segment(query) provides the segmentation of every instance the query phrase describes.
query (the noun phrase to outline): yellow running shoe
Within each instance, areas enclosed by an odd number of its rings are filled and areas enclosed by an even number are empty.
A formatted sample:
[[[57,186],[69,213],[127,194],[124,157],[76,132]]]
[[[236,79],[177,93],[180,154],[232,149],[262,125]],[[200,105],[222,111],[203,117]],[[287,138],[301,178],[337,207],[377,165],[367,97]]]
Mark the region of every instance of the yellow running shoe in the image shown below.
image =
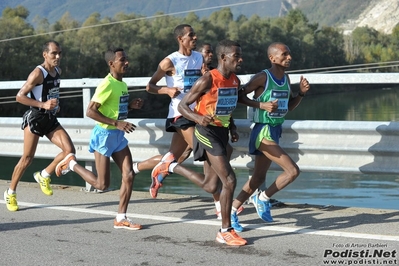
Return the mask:
[[[4,193],[4,199],[6,202],[7,209],[10,211],[18,211],[19,207],[18,207],[16,198],[16,194],[13,194],[9,195],[7,191],[7,189]]]
[[[49,196],[53,195],[53,193],[52,189],[50,185],[51,180],[50,177],[46,178],[42,177],[40,171],[39,172],[35,172],[33,176],[37,183],[39,183],[41,189],[43,193]]]

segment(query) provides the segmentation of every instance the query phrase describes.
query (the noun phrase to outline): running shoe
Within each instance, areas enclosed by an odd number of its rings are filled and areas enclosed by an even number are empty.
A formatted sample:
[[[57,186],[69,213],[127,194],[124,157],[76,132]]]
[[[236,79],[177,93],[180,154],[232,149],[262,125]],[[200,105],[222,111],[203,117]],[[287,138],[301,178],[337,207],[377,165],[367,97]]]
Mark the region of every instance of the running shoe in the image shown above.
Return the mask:
[[[50,177],[45,178],[42,176],[41,175],[40,171],[33,173],[33,176],[37,183],[39,183],[41,189],[44,194],[49,196],[53,195],[53,193],[52,189],[50,185],[51,180]]]
[[[142,226],[140,224],[136,224],[132,222],[129,218],[126,218],[122,220],[119,222],[118,223],[115,217],[114,222],[114,228],[117,229],[121,229],[134,230],[138,230],[142,229]]]
[[[161,162],[174,162],[175,160],[175,159],[174,155],[170,152],[166,153],[161,159]]]
[[[8,194],[7,189],[4,193],[4,199],[6,203],[6,206],[8,210],[13,212],[14,211],[18,211],[19,209],[18,205],[17,204],[16,194]]]
[[[151,173],[152,182],[149,191],[152,198],[156,198],[157,196],[158,190],[162,187],[162,183],[165,177],[170,174],[169,169],[170,164],[175,161],[174,157],[172,153],[168,152],[161,160],[153,169]]]
[[[237,214],[239,213],[235,212],[232,214],[231,215],[231,225],[236,232],[241,232],[245,229],[240,225]]]
[[[235,231],[233,228],[232,228],[227,231],[228,232],[223,232],[223,233],[219,231],[217,234],[216,240],[217,242],[226,244],[232,246],[242,246],[247,244],[247,241],[239,236]]]
[[[263,201],[259,199],[259,192],[251,197],[252,199],[252,201],[256,209],[258,215],[263,221],[268,222],[273,222],[273,219],[271,215],[270,209],[271,207],[270,201],[271,200]]]
[[[61,161],[57,164],[55,171],[56,175],[59,177],[66,174],[71,170],[69,167],[69,165],[70,161],[75,160],[76,162],[76,159],[75,154],[71,153],[70,153]]]

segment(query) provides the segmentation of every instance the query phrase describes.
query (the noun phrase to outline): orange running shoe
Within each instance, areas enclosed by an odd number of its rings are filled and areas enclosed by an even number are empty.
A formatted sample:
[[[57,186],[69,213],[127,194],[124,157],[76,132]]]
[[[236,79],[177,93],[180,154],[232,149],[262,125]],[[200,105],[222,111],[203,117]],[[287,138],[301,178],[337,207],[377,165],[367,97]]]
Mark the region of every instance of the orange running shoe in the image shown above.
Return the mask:
[[[242,246],[247,244],[247,241],[239,236],[235,231],[233,228],[232,228],[227,231],[222,233],[219,229],[219,231],[216,238],[216,241],[220,243],[224,243],[231,246]]]
[[[71,153],[67,155],[61,162],[57,164],[55,171],[56,175],[59,177],[66,174],[71,170],[69,167],[69,165],[70,161],[75,160],[76,162],[76,159],[75,154]]]
[[[173,162],[164,162],[160,161],[154,168],[151,173],[152,182],[149,191],[152,198],[156,198],[157,196],[158,191],[162,186],[163,179],[168,175],[170,174],[168,168],[169,170],[169,165]]]
[[[174,155],[170,152],[169,152],[163,156],[161,160],[153,169],[151,173],[152,182],[149,191],[152,198],[156,198],[157,196],[158,191],[162,186],[163,179],[168,175],[170,174],[169,169],[170,164],[175,161]]]
[[[139,224],[134,224],[129,218],[125,218],[119,222],[118,223],[116,219],[114,219],[114,228],[117,229],[121,229],[134,230],[138,230],[142,229],[142,226]]]

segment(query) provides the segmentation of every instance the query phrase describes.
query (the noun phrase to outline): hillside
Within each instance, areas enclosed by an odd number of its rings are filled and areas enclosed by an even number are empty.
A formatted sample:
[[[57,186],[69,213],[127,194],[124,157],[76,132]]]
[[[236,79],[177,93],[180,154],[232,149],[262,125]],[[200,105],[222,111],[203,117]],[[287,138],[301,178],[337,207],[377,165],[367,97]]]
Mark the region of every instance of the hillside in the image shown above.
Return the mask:
[[[311,23],[317,23],[321,26],[341,26],[349,32],[358,26],[368,26],[389,34],[399,20],[399,4],[397,0],[301,0],[206,0],[198,1],[176,0],[148,0],[144,1],[138,0],[127,1],[123,0],[57,0],[57,5],[54,5],[54,1],[48,0],[0,0],[0,11],[7,7],[15,7],[21,4],[31,12],[27,20],[34,25],[38,18],[45,18],[51,23],[57,22],[64,13],[68,12],[73,19],[82,22],[92,13],[97,12],[103,17],[111,17],[120,12],[127,14],[133,13],[145,16],[152,16],[160,12],[177,16],[184,16],[190,12],[194,12],[200,17],[207,17],[212,13],[229,6],[235,18],[241,15],[248,17],[255,15],[262,17],[276,17],[285,15],[291,8],[300,8]]]
[[[395,0],[373,0],[371,3],[360,15],[353,23],[354,25],[359,26],[367,26],[375,29],[382,32],[387,33],[391,33],[393,29],[399,22],[399,1]]]

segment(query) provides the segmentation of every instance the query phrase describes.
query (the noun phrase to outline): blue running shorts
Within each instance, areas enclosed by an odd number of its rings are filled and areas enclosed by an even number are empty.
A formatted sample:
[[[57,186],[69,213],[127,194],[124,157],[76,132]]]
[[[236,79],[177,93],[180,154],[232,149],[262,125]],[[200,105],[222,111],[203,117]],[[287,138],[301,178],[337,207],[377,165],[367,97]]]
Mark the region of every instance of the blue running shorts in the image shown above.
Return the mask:
[[[91,134],[89,146],[89,152],[93,153],[96,151],[103,155],[107,157],[111,157],[115,153],[120,151],[125,148],[128,144],[128,140],[124,136],[124,132],[120,130],[116,129],[105,129],[98,125],[96,125],[93,129]]]
[[[279,138],[281,137],[282,131],[282,125],[272,126],[268,124],[259,123],[255,123],[251,131],[250,139],[249,144],[249,153],[252,155],[258,155],[262,154],[258,149],[263,139],[265,139],[269,141],[273,141],[278,144],[279,144]]]

